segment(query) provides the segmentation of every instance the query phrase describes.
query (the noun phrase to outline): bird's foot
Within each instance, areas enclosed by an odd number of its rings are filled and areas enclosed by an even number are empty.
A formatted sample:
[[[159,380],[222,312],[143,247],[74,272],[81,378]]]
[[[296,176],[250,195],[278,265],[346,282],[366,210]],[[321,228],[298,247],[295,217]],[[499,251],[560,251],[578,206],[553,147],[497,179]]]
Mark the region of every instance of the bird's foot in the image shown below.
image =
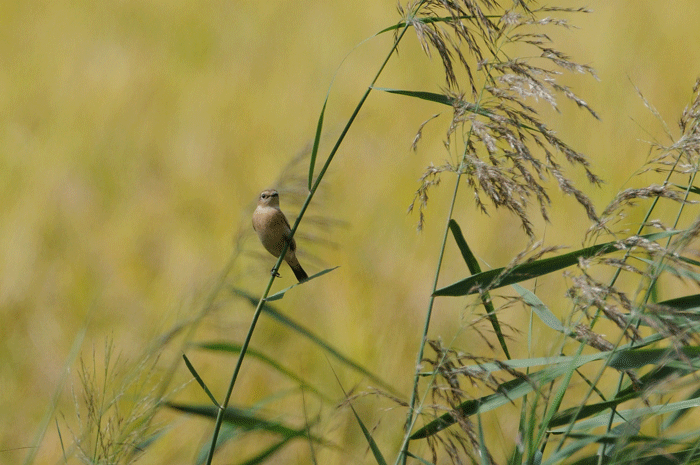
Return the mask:
[[[271,271],[271,274],[277,278],[281,278],[281,276],[278,271],[273,268]]]

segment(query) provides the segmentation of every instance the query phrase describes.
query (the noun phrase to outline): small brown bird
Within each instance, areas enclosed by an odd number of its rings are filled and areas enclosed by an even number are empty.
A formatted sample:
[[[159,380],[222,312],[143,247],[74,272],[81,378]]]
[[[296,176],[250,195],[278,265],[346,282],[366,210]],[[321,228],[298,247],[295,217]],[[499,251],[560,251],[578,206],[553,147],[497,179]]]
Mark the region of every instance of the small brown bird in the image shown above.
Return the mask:
[[[279,257],[284,247],[286,242],[290,243],[284,258],[294,273],[299,282],[305,281],[309,277],[300,264],[296,256],[296,243],[293,237],[291,237],[291,229],[288,221],[279,206],[279,193],[275,190],[265,190],[260,194],[257,207],[253,215],[253,227],[266,250],[276,257]]]

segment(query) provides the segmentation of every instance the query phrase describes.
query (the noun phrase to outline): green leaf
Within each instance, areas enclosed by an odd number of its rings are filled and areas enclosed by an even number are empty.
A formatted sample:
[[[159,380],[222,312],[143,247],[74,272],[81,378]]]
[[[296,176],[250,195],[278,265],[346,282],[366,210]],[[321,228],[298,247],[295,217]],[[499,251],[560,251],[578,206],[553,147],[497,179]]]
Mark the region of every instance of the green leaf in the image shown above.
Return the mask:
[[[693,186],[689,186],[691,187],[675,184],[673,185],[677,187],[681,190],[690,192],[696,194],[700,194],[700,188]]]
[[[694,295],[690,295],[664,301],[658,303],[658,305],[666,306],[674,308],[678,310],[700,309],[700,294],[696,294]]]
[[[256,431],[260,430],[290,438],[301,437],[307,437],[306,428],[296,429],[285,425],[279,422],[265,419],[252,413],[248,410],[241,409],[233,407],[227,407],[223,414],[223,421],[230,426],[236,427],[245,431]],[[182,412],[215,420],[218,414],[219,408],[207,405],[183,404],[171,402],[165,402],[165,405],[171,408]],[[312,438],[318,442],[325,442],[320,438]]]
[[[613,241],[607,243],[584,248],[567,254],[514,266],[512,269],[500,268],[474,275],[438,290],[432,295],[437,296],[465,296],[484,290],[489,290],[524,281],[548,274],[576,264],[578,260],[606,254],[626,248],[623,241]],[[678,234],[680,231],[665,231],[665,232],[649,234],[640,237],[652,241]]]
[[[574,407],[558,413],[554,415],[548,425],[549,429],[555,427],[562,425],[567,425],[573,421],[578,421],[584,418],[587,418],[605,411],[622,403],[637,398],[642,398],[645,394],[644,387],[657,384],[671,377],[682,377],[698,370],[686,364],[686,366],[665,366],[656,369],[640,377],[641,388],[636,386],[630,386],[617,394],[614,399],[589,405],[582,406],[577,416],[578,407]],[[619,411],[617,421],[628,421],[635,417],[626,417]],[[600,420],[593,419],[580,422],[576,426],[586,425],[588,421],[599,422]],[[553,432],[562,432],[565,430],[553,430]],[[605,417],[609,420],[609,415],[601,415]],[[694,401],[696,398],[688,399]]]
[[[687,346],[682,348],[678,351],[672,348],[641,349],[633,350],[622,350],[617,352],[610,360],[609,366],[620,370],[635,369],[640,368],[646,365],[658,365],[662,364],[666,365],[673,360],[680,360],[684,363],[691,364],[700,357],[700,347],[696,346]],[[681,359],[678,352],[684,355]]]
[[[364,424],[354,408],[351,402],[349,400],[348,403],[369,445],[376,460],[379,465],[387,465],[387,463],[374,439],[369,431]]]
[[[374,90],[417,98],[424,100],[449,106],[453,106],[457,101],[455,98],[442,94],[424,91],[414,91],[374,87]]]
[[[220,405],[197,372],[185,354],[183,354],[183,358],[188,369],[200,386],[205,392],[211,400],[216,407],[219,407]]]
[[[331,365],[331,369],[346,399],[347,403],[350,407],[372,451],[376,461],[380,465],[387,465],[387,463],[373,438],[371,434],[362,421],[348,397],[347,393],[343,387],[335,371]]]
[[[433,463],[429,462],[421,457],[417,456],[409,451],[406,451],[406,455],[417,460],[423,464],[426,465],[434,465]]]
[[[542,322],[552,329],[569,336],[572,332],[561,323],[561,322],[546,306],[534,293],[517,284],[510,285],[522,296],[523,302],[532,308],[532,309]]]
[[[489,459],[489,454],[484,434],[483,427],[482,419],[480,414],[477,414],[478,431],[480,458],[481,456],[481,465],[489,465],[493,462]]]
[[[327,93],[319,118],[317,125],[315,137],[309,165],[308,189],[311,190],[312,189],[314,173],[315,166],[321,137],[324,118],[325,113],[328,101],[329,93]]]
[[[621,449],[621,445],[620,438],[637,442],[632,438],[636,438],[640,431],[641,427],[642,419],[638,418],[636,419],[622,423],[611,429],[610,433],[607,435],[609,442],[604,445],[603,452],[604,455],[609,457],[616,453]]]
[[[327,269],[313,275],[307,279],[302,282],[296,283],[289,287],[282,290],[271,296],[269,296],[264,300],[268,301],[274,301],[279,300],[283,298],[284,294],[293,288],[308,282],[311,280],[321,276],[330,272],[340,267],[336,266],[337,267]]]
[[[558,426],[565,425],[578,420],[592,416],[609,409],[614,408],[618,405],[634,398],[639,397],[639,395],[633,392],[628,392],[622,395],[618,394],[615,399],[596,403],[589,405],[585,405],[580,408],[574,407],[554,414],[548,424],[548,428],[553,428]]]
[[[681,418],[690,413],[690,409],[682,409],[684,410],[679,410],[668,415],[664,418],[661,427],[662,430],[666,430],[676,424]],[[700,397],[700,388],[691,393],[687,398],[687,400]]]
[[[449,223],[449,227],[454,237],[458,247],[472,275],[480,273],[481,271],[478,261],[470,249],[463,235],[460,227],[454,219],[450,219]],[[489,294],[485,293],[480,296],[485,309],[503,351],[508,359],[511,358],[498,320]]]
[[[615,416],[611,423],[627,422],[640,417],[660,415],[681,410],[700,407],[700,398],[686,400],[673,403],[658,405],[653,405],[649,407],[642,407],[619,411],[615,411]],[[611,421],[609,413],[605,413],[586,420],[577,422],[576,427],[579,429],[588,429],[603,426],[607,426]],[[565,432],[565,428],[559,429],[551,430],[552,433],[561,433]]]

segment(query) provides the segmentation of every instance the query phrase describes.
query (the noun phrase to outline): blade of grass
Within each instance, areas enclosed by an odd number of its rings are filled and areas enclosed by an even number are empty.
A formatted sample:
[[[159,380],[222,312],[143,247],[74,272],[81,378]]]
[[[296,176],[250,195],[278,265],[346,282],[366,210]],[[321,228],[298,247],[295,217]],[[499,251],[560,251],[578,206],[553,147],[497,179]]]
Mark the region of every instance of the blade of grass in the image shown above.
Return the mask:
[[[198,373],[185,354],[183,354],[183,358],[188,369],[200,386],[204,391],[210,399],[214,405],[218,408],[220,405],[212,393],[206,385],[203,380]]]
[[[334,376],[346,399],[347,404],[349,405],[365,437],[376,461],[380,465],[388,465],[373,437],[362,421],[348,397],[347,393],[343,387],[333,367],[331,366]]]
[[[607,243],[584,248],[567,254],[518,265],[509,270],[505,268],[500,268],[480,273],[459,281],[436,291],[433,296],[460,296],[469,295],[477,292],[481,289],[493,289],[524,281],[548,274],[576,264],[578,260],[606,254],[627,248],[622,241],[613,241]],[[666,231],[640,236],[641,238],[652,241],[677,234],[681,231]]]
[[[692,366],[693,362],[697,363],[700,356],[700,347],[696,346],[686,346],[678,350],[670,348],[620,350],[610,360],[609,366],[620,370],[641,368],[646,365],[669,365],[669,362],[678,360],[688,365]]]
[[[665,430],[676,424],[681,418],[690,413],[690,409],[683,410],[679,410],[670,414],[665,418],[663,420],[661,427],[662,430]],[[700,397],[700,389],[696,389],[698,390],[693,391],[690,395],[686,396],[686,400]]]
[[[552,416],[548,424],[550,428],[571,423],[605,411],[622,403],[637,398],[643,398],[647,394],[638,386],[631,386],[618,392],[615,398],[607,401],[586,405],[573,407],[558,413]],[[655,370],[640,377],[639,381],[642,387],[657,384],[673,376],[679,378],[687,375],[697,370],[698,368],[692,369],[687,366],[673,367],[669,365]]]
[[[313,275],[302,282],[295,283],[291,286],[280,291],[264,299],[269,302],[278,300],[282,299],[286,292],[287,292],[293,288],[306,283],[313,279],[328,273],[340,267],[338,266],[331,268],[327,269]]]
[[[415,455],[409,451],[405,451],[407,456],[415,459],[421,463],[425,465],[436,465],[431,462],[429,462],[421,457],[419,457]]]
[[[232,407],[227,407],[224,411],[223,416],[224,422],[231,426],[247,431],[258,430],[276,434],[287,438],[306,437],[306,428],[296,429],[276,421],[271,421],[253,414],[249,411]],[[168,407],[185,413],[216,420],[219,409],[215,407],[207,405],[184,404],[171,402],[164,402]],[[325,443],[324,439],[312,436],[315,441],[321,443]]]
[[[313,183],[314,172],[322,130],[328,100],[330,93],[330,89],[326,96],[319,118],[317,125],[313,146],[310,158],[309,167],[308,187],[310,191]]]
[[[250,459],[240,463],[240,465],[255,465],[259,464],[266,463],[268,458],[272,456],[276,452],[294,438],[288,437],[283,437],[278,443],[274,444],[265,450]]]
[[[534,293],[517,284],[510,285],[520,294],[523,299],[523,302],[529,306],[545,325],[556,331],[569,336],[572,332],[561,323],[561,322],[547,307]]]
[[[298,227],[301,222],[308,207],[344,139],[371,92],[374,85],[379,78],[389,61],[396,51],[407,30],[406,27],[395,39],[389,52],[382,63],[370,84],[353,111],[315,180],[312,185],[309,193],[291,229],[289,236],[293,238]],[[271,277],[257,305],[247,334],[243,344],[242,349],[232,375],[227,392],[224,398],[223,407],[228,406],[240,369],[265,301],[268,296],[276,274],[291,242],[287,240],[274,267]],[[210,449],[207,459],[207,465],[211,465],[223,419],[223,408],[217,418],[212,435]]]
[[[482,420],[480,413],[477,413],[478,436],[479,440],[479,448],[481,461],[481,465],[489,465],[492,463],[488,451],[484,434]]]
[[[463,235],[460,227],[454,219],[450,219],[449,223],[449,227],[454,237],[458,247],[472,275],[480,273],[481,269],[476,258],[469,247]],[[498,339],[499,343],[507,358],[511,358],[498,320],[489,293],[487,292],[480,296],[483,305]]]
[[[615,417],[612,421],[612,423],[626,422],[640,417],[649,416],[660,415],[686,409],[700,407],[700,398],[695,398],[677,402],[653,406],[636,408],[615,412]],[[581,421],[577,422],[575,427],[579,429],[585,429],[608,425],[610,421],[610,415],[606,413]],[[550,431],[556,433],[564,433],[569,428],[561,428]]]
[[[456,104],[463,105],[469,112],[487,117],[494,117],[494,115],[486,110],[476,105],[465,102],[461,102],[457,99],[444,94],[435,93],[426,91],[415,91],[395,89],[374,87],[374,89],[379,91],[416,98],[452,107]]]

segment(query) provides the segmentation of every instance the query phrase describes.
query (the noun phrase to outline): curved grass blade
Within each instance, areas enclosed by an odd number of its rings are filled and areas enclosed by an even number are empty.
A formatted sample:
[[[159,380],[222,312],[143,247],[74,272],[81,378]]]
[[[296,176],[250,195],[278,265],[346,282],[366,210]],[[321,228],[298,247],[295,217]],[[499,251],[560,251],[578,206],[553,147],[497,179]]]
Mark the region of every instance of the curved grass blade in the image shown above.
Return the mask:
[[[450,219],[449,223],[449,227],[465,262],[472,275],[480,273],[481,269],[476,258],[470,249],[463,235],[460,227],[454,219]],[[480,296],[483,305],[498,339],[499,343],[507,358],[511,359],[506,343],[505,338],[503,334],[492,303],[489,293],[487,292]]]
[[[477,293],[480,289],[489,290],[524,281],[548,274],[576,264],[580,258],[584,259],[606,254],[627,248],[623,242],[613,241],[604,244],[596,245],[558,256],[514,266],[512,269],[500,268],[474,275],[438,290],[432,295],[437,296],[463,296]],[[642,238],[652,241],[678,234],[681,231],[666,231],[640,236]]]
[[[379,465],[388,465],[380,450],[378,446],[374,440],[371,434],[364,424],[351,403],[349,401],[349,404],[356,419],[371,449],[375,459]]]
[[[371,434],[362,421],[351,402],[348,398],[348,394],[343,387],[335,371],[331,365],[331,369],[353,413],[367,441],[369,446],[372,451],[376,461],[380,465],[388,465],[382,454],[376,442],[373,438]]]
[[[255,350],[248,348],[247,355],[256,358],[297,383],[303,388],[308,390],[328,402],[332,402],[332,400],[314,387],[306,382],[300,377],[277,362],[264,354]],[[240,353],[241,349],[241,345],[224,342],[205,342],[192,344],[196,347],[206,350],[235,354]]]

